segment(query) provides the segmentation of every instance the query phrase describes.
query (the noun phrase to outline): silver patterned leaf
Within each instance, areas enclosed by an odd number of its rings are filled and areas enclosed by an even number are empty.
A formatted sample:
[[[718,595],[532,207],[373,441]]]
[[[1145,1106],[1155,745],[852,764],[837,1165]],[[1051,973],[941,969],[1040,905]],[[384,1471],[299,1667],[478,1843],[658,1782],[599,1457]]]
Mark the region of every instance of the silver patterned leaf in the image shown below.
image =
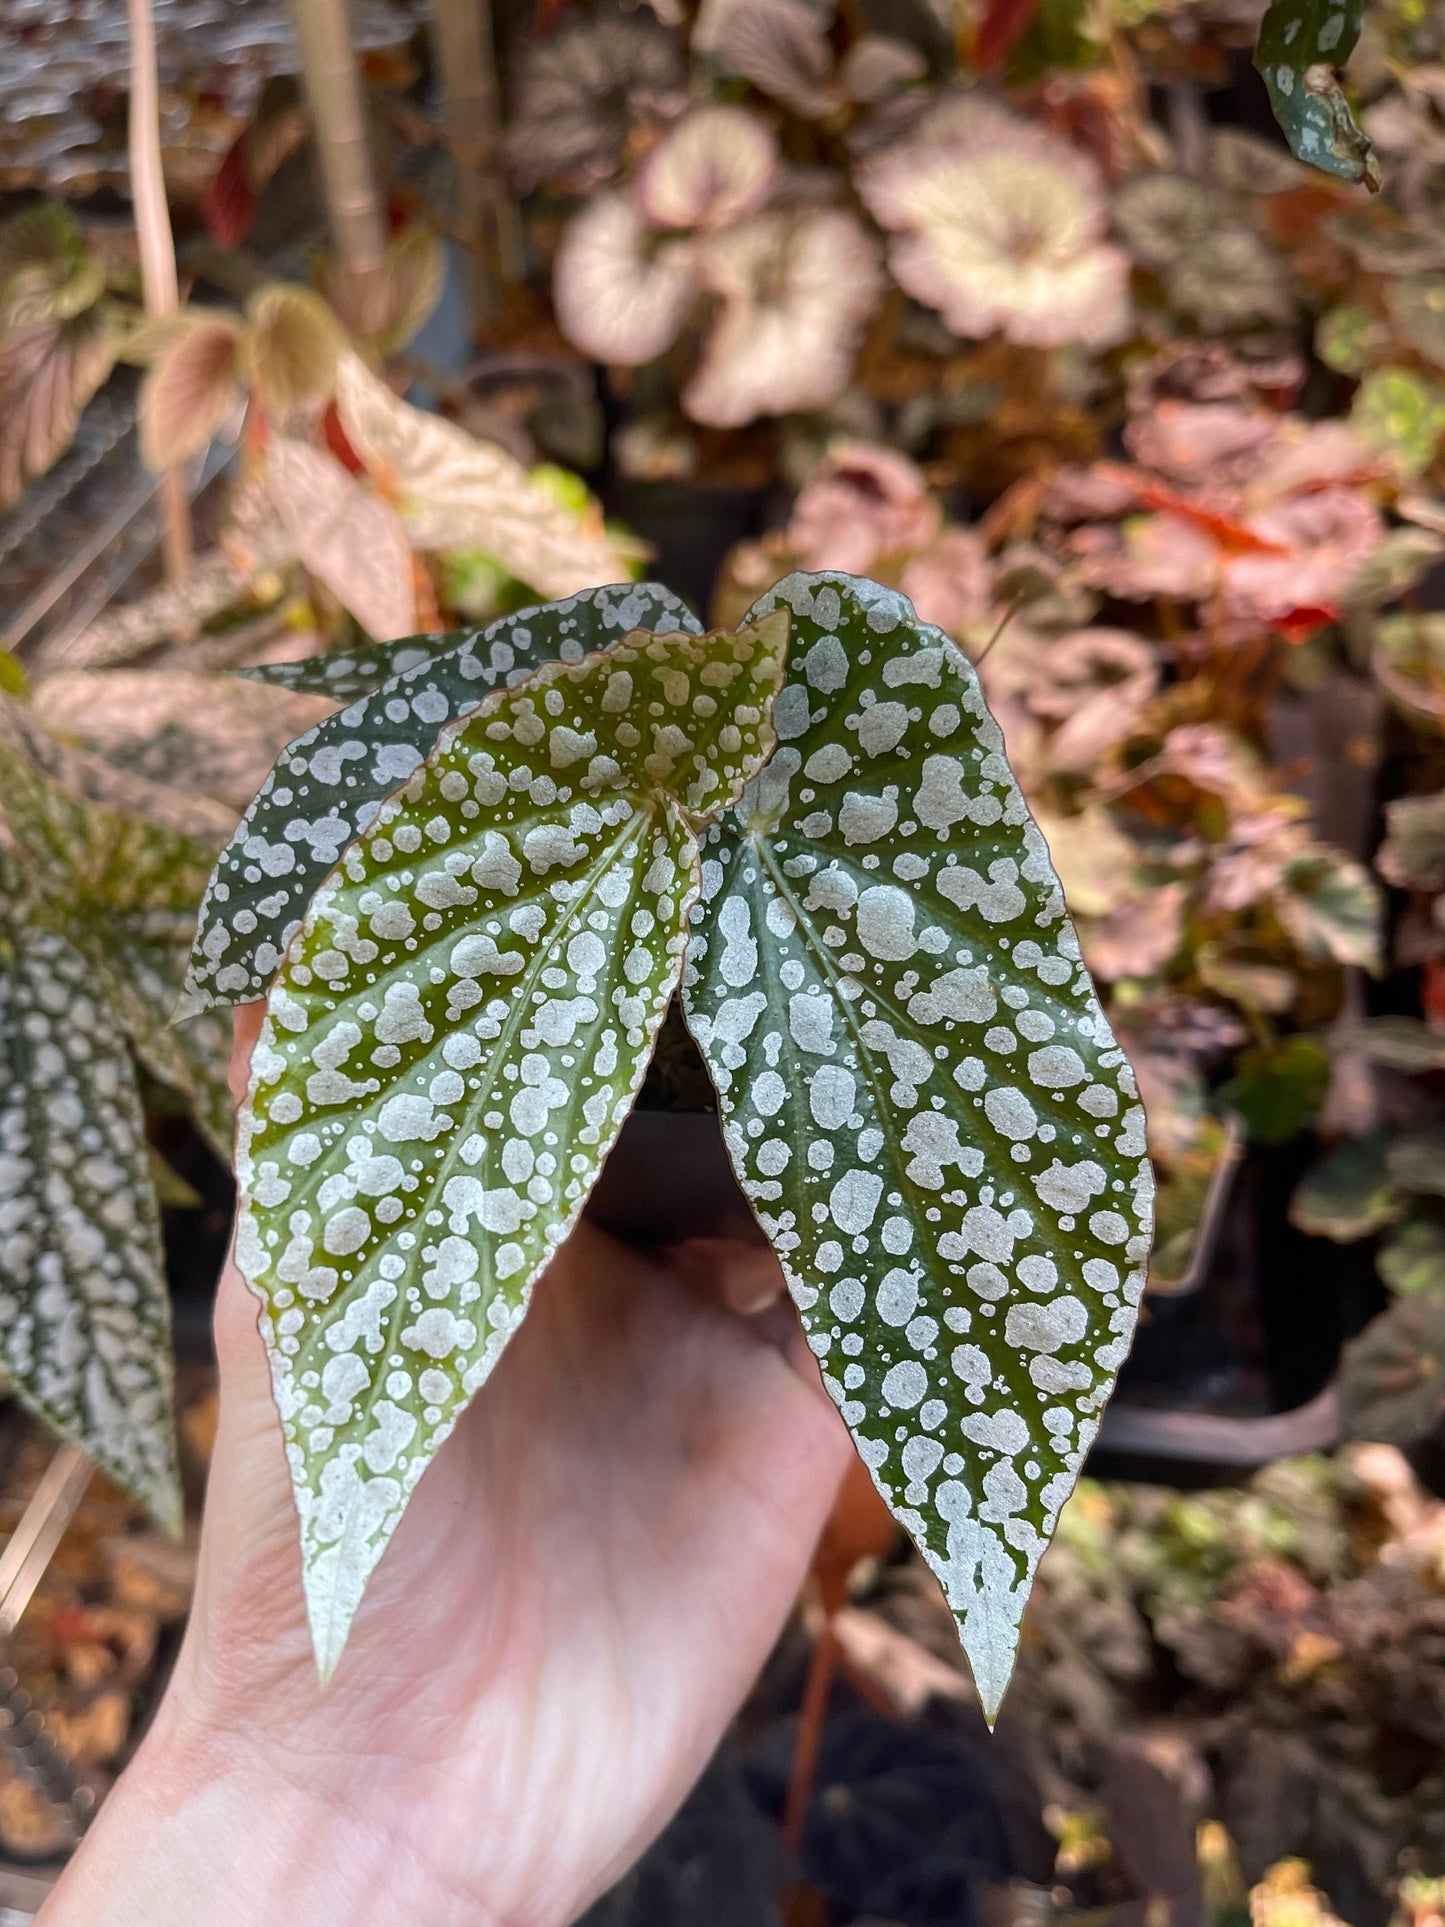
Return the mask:
[[[322,654],[298,660],[248,666],[237,672],[242,678],[278,686],[291,691],[330,697],[339,702],[350,702],[375,690],[383,683],[463,647],[476,632],[455,631],[444,635],[407,637],[363,647]]]
[[[780,679],[787,621],[776,617],[731,637],[636,633],[577,664],[554,661],[445,728],[428,760],[383,807],[315,899],[271,990],[238,1133],[238,1264],[258,1294],[297,1498],[309,1619],[321,1676],[333,1670],[368,1578],[421,1474],[523,1316],[532,1283],[579,1214],[640,1083],[682,968],[688,911],[698,892],[699,827],[738,796],[773,744],[769,715]]]
[[[13,917],[0,926],[0,1367],[25,1404],[139,1498],[161,1522],[178,1532],[181,1512],[172,1423],[169,1311],[157,1210],[148,1161],[144,1124],[123,1029],[97,991],[91,961],[57,932]]]
[[[881,1492],[944,1586],[990,1718],[1008,1681],[1032,1577],[1130,1343],[1151,1240],[1152,1182],[1134,1079],[1093,994],[1042,835],[1030,818],[968,660],[898,594],[845,575],[792,575],[755,605],[748,620],[782,608],[793,614],[789,678],[774,712],[780,747],[739,805],[710,830],[684,995],[688,1017],[717,1083],[727,1140],[739,1177],[779,1254],[826,1381]]]
[[[283,753],[220,857],[205,893],[187,978],[176,1014],[181,1019],[212,1006],[247,1002],[263,997],[313,893],[337,861],[344,845],[370,822],[382,799],[417,769],[445,724],[500,685],[554,658],[574,661],[634,629],[698,629],[696,619],[671,592],[649,583],[584,591],[569,600],[508,615],[466,638],[459,648],[402,672],[305,733]]]

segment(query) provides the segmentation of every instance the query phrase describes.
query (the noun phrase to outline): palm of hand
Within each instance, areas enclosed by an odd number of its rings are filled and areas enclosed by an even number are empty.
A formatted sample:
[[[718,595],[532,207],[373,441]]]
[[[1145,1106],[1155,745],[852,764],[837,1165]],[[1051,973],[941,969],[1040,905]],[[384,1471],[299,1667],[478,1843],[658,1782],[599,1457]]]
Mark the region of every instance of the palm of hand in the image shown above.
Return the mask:
[[[301,1797],[373,1834],[379,1829],[459,1902],[456,1918],[548,1923],[570,1920],[638,1855],[685,1794],[756,1674],[794,1599],[851,1448],[797,1334],[790,1357],[756,1324],[725,1308],[771,1261],[742,1246],[712,1248],[684,1276],[583,1226],[537,1286],[529,1316],[421,1484],[371,1587],[331,1686],[319,1689],[304,1619],[291,1489],[253,1303],[235,1271],[227,1270],[217,1320],[223,1391],[195,1610],[174,1697],[254,1769],[295,1784]]]

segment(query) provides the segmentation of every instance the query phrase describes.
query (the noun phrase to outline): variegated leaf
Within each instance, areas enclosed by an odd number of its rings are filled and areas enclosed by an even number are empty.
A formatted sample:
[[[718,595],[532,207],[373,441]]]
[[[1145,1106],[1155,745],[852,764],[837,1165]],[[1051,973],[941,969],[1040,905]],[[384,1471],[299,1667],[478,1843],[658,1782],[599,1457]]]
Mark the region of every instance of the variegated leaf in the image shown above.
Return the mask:
[[[898,594],[844,575],[792,575],[755,605],[749,620],[781,608],[793,612],[789,680],[774,713],[780,746],[741,804],[710,831],[684,998],[715,1079],[735,1167],[781,1258],[827,1383],[881,1492],[944,1586],[990,1718],[1008,1681],[1030,1581],[1131,1340],[1150,1241],[1152,1182],[1134,1079],[1093,994],[1042,835],[1030,819],[968,660]]]
[[[92,962],[56,931],[0,916],[0,1367],[25,1404],[138,1497],[164,1525],[179,1531],[181,1513],[172,1424],[169,1304],[143,1121],[123,1031],[97,991]]]
[[[377,689],[381,684],[463,646],[469,632],[455,631],[443,635],[415,636],[289,661],[250,665],[236,672],[244,679],[266,683],[294,692],[321,695],[346,704]]]
[[[589,521],[565,505],[501,447],[476,440],[461,427],[405,403],[367,369],[357,356],[346,354],[338,367],[337,408],[346,437],[371,472],[401,490],[403,519],[414,544],[426,550],[481,552],[499,561],[513,577],[548,596],[564,596],[626,576],[626,560],[604,533],[600,511]]]
[[[669,591],[645,583],[590,591],[569,601],[502,617],[449,652],[405,670],[303,735],[284,752],[223,852],[206,891],[178,1018],[212,1007],[262,997],[314,891],[336,862],[343,846],[369,823],[381,799],[415,770],[447,721],[479,702],[489,691],[553,658],[575,661],[632,629],[697,628],[695,619]],[[369,672],[385,658],[385,649],[352,657]],[[418,639],[409,638],[390,647],[409,652]]]
[[[225,1072],[229,1049],[216,1031],[183,1039],[168,1024],[194,932],[197,906],[212,859],[213,846],[182,832],[75,795],[28,754],[19,738],[7,742],[6,783],[0,799],[2,818],[31,880],[31,893],[45,922],[86,958],[92,985],[112,1023],[153,1077],[189,1099],[196,1119],[224,1160],[229,1160],[231,1126]]]
[[[698,827],[739,794],[768,752],[787,619],[774,617],[731,637],[637,633],[578,663],[552,662],[446,727],[427,761],[383,807],[315,899],[269,996],[238,1135],[238,1263],[258,1294],[296,1489],[310,1626],[323,1678],[334,1668],[365,1585],[419,1477],[523,1315],[532,1283],[579,1214],[640,1082],[682,967],[687,914],[697,892]]]
[[[330,453],[293,438],[276,435],[267,450],[266,479],[271,498],[305,568],[322,583],[369,634],[383,641],[414,628],[415,589],[411,548],[397,511],[363,486]]]

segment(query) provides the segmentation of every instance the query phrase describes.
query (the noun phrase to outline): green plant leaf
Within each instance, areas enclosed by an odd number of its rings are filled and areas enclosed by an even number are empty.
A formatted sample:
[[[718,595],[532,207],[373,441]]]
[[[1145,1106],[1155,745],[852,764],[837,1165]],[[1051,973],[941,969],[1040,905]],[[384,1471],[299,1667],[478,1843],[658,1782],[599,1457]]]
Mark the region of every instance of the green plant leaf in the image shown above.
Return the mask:
[[[685,993],[687,1015],[714,1075],[734,1166],[778,1252],[831,1391],[881,1492],[944,1585],[990,1718],[1008,1680],[1031,1579],[1131,1339],[1148,1253],[1153,1185],[1133,1075],[1098,1008],[1042,837],[1023,803],[968,660],[898,594],[845,575],[791,575],[754,606],[750,619],[784,608],[793,615],[789,680],[774,713],[781,746],[739,806],[710,831]]]
[[[1310,1036],[1294,1035],[1271,1047],[1256,1047],[1241,1053],[1234,1076],[1224,1087],[1220,1096],[1244,1119],[1252,1141],[1268,1145],[1284,1143],[1312,1122],[1324,1101],[1329,1085],[1330,1059],[1319,1043]]]
[[[1338,1243],[1350,1243],[1367,1236],[1396,1219],[1405,1203],[1387,1165],[1386,1155],[1391,1141],[1385,1133],[1375,1133],[1339,1144],[1307,1174],[1293,1193],[1288,1212],[1291,1222],[1308,1235],[1326,1237]]]
[[[90,250],[84,233],[72,210],[59,202],[44,202],[22,209],[0,225],[0,334],[40,321],[69,321],[97,303],[106,288],[104,266]]]
[[[1265,80],[1275,115],[1297,157],[1321,170],[1377,191],[1381,183],[1380,166],[1372,144],[1355,123],[1337,76],[1359,39],[1364,0],[1272,0],[1261,24],[1254,64]]]
[[[1286,868],[1281,885],[1272,900],[1281,924],[1299,951],[1308,958],[1355,966],[1377,975],[1380,965],[1381,890],[1366,868],[1343,852],[1326,844],[1313,844]]]
[[[1343,1349],[1340,1374],[1340,1407],[1342,1431],[1349,1438],[1409,1446],[1431,1431],[1445,1412],[1445,1292],[1402,1296]]]
[[[1383,1242],[1377,1258],[1377,1268],[1384,1283],[1394,1292],[1403,1296],[1433,1293],[1445,1300],[1445,1223],[1427,1216],[1413,1216],[1395,1227]]]
[[[1352,377],[1359,377],[1380,360],[1388,342],[1388,333],[1382,323],[1364,307],[1351,303],[1344,303],[1331,308],[1320,317],[1315,330],[1315,351],[1326,366]]]
[[[172,1426],[169,1303],[143,1120],[123,1030],[97,991],[92,961],[57,932],[16,919],[0,925],[0,1365],[25,1404],[138,1497],[169,1530],[179,1531],[181,1515]]]
[[[1445,1196],[1445,1128],[1435,1128],[1407,1133],[1394,1140],[1388,1147],[1386,1161],[1391,1178],[1405,1190],[1429,1196]]]
[[[1445,388],[1438,382],[1401,366],[1374,367],[1363,376],[1348,417],[1350,426],[1366,447],[1390,462],[1402,477],[1415,477],[1429,467],[1445,429]]]
[[[469,632],[455,631],[442,635],[414,636],[292,661],[248,666],[237,672],[241,677],[298,692],[324,695],[347,704],[378,689],[381,684],[463,647]]]
[[[408,669],[298,738],[280,758],[223,852],[208,885],[177,1017],[186,1017],[213,1005],[247,1002],[263,996],[313,892],[336,862],[344,845],[365,827],[381,800],[420,765],[444,724],[482,700],[490,690],[557,657],[573,661],[635,629],[697,629],[696,620],[669,591],[646,584],[588,591],[568,601],[505,616],[443,655]],[[414,648],[416,637],[390,645],[399,651]],[[360,659],[380,663],[384,651]]]
[[[1387,835],[1376,857],[1376,867],[1387,880],[1401,888],[1432,892],[1445,891],[1445,789],[1433,795],[1403,797],[1386,804]]]
[[[775,617],[729,637],[637,633],[578,663],[552,662],[446,727],[426,763],[389,799],[316,897],[271,991],[238,1134],[239,1264],[257,1292],[296,1484],[309,1615],[321,1676],[332,1672],[366,1581],[424,1468],[523,1316],[532,1283],[577,1217],[636,1092],[682,969],[688,911],[699,890],[698,828],[736,796],[768,752],[787,623]]]

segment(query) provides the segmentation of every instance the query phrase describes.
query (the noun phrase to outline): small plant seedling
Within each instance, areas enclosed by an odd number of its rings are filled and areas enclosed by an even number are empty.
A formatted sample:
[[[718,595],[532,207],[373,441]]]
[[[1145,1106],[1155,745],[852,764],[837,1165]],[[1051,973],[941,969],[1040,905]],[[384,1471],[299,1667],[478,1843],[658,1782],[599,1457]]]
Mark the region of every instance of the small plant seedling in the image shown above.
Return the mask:
[[[882,1495],[943,1584],[990,1719],[1007,1684],[1030,1582],[1130,1343],[1148,1258],[1153,1187],[1135,1082],[1096,1001],[1041,834],[1028,814],[967,658],[895,593],[847,575],[792,575],[758,602],[735,632],[706,634],[666,592],[647,585],[596,591],[505,619],[449,651],[421,655],[414,638],[309,672],[352,701],[286,751],[218,864],[203,909],[184,1008],[267,997],[240,1125],[238,1261],[259,1298],[297,1497],[310,1624],[323,1677],[335,1667],[362,1593],[418,1479],[524,1316],[532,1285],[579,1215],[632,1105],[674,996],[707,1062],[735,1172],[779,1257],[825,1380]]]

